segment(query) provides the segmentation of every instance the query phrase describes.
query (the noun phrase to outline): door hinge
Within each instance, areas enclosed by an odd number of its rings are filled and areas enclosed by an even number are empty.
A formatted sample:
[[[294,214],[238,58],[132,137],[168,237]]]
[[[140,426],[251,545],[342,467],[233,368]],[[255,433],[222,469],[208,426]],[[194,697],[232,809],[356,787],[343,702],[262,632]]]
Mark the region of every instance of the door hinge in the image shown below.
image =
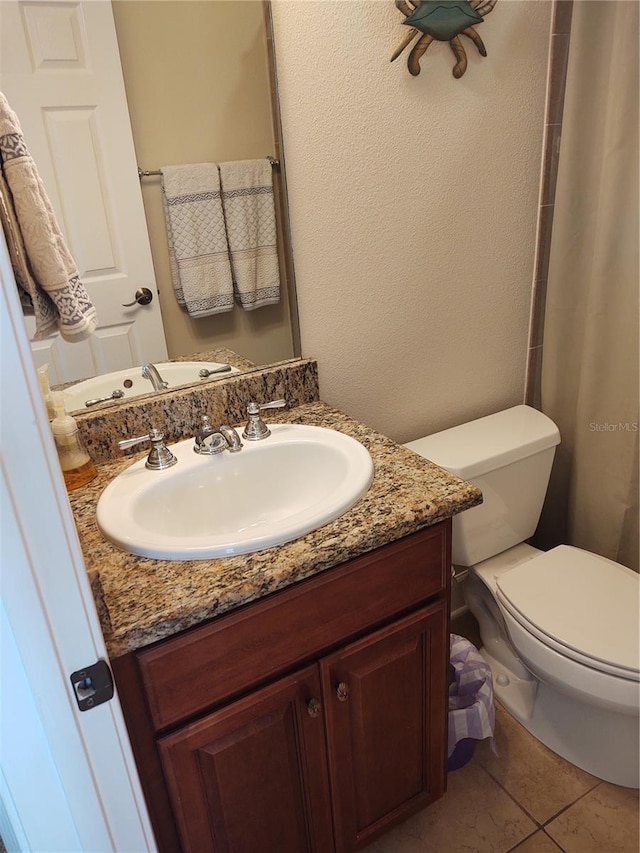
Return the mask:
[[[71,674],[70,678],[80,711],[85,711],[110,700],[114,694],[113,678],[109,666],[105,660],[99,660],[94,664]]]

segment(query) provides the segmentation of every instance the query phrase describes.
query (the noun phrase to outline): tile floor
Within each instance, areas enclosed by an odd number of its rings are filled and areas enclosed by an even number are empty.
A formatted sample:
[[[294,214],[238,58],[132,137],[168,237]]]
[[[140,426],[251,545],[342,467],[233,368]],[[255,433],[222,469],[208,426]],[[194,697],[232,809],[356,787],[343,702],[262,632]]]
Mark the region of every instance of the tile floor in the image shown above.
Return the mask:
[[[540,853],[639,853],[639,792],[604,782],[573,766],[539,743],[497,704],[495,740],[498,755],[493,754],[487,741],[480,742],[470,763],[448,775],[448,791],[442,799],[397,827],[365,849],[367,853]]]

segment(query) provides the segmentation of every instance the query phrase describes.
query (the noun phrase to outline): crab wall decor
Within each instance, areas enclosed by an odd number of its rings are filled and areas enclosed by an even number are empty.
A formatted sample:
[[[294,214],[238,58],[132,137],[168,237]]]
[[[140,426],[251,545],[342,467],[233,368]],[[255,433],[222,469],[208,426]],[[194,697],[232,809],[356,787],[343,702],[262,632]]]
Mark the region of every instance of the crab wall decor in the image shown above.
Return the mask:
[[[412,28],[393,55],[391,61],[395,60],[412,41],[418,37],[408,56],[408,70],[414,77],[420,74],[420,60],[433,40],[448,42],[457,60],[452,72],[454,77],[461,78],[467,68],[467,56],[459,35],[463,34],[471,40],[484,58],[488,54],[482,40],[475,28],[493,9],[498,0],[395,0],[395,5],[405,16],[403,24]]]

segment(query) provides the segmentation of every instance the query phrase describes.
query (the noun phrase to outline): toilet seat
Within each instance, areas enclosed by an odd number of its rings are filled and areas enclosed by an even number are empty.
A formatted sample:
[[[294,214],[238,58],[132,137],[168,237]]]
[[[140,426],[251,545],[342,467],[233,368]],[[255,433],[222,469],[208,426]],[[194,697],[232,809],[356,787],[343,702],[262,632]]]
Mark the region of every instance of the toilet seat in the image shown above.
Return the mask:
[[[637,623],[639,578],[632,570],[599,556],[571,546],[559,546],[507,571],[496,579],[496,596],[501,606],[527,631],[556,652],[593,669],[633,681],[640,681],[640,658]]]

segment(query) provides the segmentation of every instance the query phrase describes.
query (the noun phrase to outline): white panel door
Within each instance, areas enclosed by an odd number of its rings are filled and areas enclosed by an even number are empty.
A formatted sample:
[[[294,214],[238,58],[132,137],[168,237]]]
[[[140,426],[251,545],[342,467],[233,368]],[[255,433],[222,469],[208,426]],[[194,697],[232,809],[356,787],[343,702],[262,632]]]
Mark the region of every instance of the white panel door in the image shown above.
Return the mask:
[[[27,145],[37,165],[85,285],[98,313],[99,327],[87,342],[66,344],[58,334],[32,345],[36,366],[48,362],[51,383],[71,381],[168,357],[158,300],[111,4],[102,0],[76,2],[3,0],[0,4],[0,87],[20,119]],[[150,305],[126,307],[139,287],[149,287],[154,297]],[[31,338],[36,324],[27,318],[28,333]]]
[[[33,364],[4,238],[0,232],[0,382],[4,399],[12,404],[0,407],[0,564],[1,568],[0,609],[2,649],[0,719],[0,828],[9,851],[41,853],[88,851],[103,853],[145,853],[156,848],[117,694],[109,701],[82,713],[78,708],[69,675],[107,655],[74,522]]]

